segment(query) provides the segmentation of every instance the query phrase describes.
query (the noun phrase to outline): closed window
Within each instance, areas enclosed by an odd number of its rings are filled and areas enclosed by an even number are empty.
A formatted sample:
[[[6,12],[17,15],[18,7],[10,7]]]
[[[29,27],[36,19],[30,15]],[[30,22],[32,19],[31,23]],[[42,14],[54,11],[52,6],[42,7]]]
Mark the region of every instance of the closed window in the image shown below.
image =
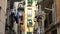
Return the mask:
[[[28,0],[28,5],[31,5],[32,4],[32,0]]]
[[[32,26],[32,19],[27,19],[27,26],[30,27]]]
[[[32,34],[32,32],[27,32],[27,34]]]
[[[31,16],[32,16],[32,9],[30,8],[28,8],[27,13],[28,17]]]
[[[51,30],[51,34],[57,34],[57,30],[53,30],[52,32]]]

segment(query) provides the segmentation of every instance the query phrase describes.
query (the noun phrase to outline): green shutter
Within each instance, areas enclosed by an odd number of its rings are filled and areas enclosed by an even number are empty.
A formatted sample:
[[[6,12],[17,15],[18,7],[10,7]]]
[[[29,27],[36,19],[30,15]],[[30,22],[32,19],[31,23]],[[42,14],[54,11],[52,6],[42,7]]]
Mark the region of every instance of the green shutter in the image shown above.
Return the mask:
[[[31,5],[32,4],[32,0],[28,0],[28,4]]]
[[[27,27],[31,27],[32,25],[32,20],[31,19],[27,19],[28,23],[27,21]]]
[[[27,32],[27,34],[32,34],[32,32]]]

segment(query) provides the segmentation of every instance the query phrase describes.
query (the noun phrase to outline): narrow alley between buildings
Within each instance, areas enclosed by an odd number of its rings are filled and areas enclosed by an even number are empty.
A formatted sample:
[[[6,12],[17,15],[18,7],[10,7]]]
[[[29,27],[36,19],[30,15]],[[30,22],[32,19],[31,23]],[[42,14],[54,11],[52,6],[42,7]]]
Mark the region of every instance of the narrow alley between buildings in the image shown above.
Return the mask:
[[[60,34],[60,0],[0,0],[0,34]]]

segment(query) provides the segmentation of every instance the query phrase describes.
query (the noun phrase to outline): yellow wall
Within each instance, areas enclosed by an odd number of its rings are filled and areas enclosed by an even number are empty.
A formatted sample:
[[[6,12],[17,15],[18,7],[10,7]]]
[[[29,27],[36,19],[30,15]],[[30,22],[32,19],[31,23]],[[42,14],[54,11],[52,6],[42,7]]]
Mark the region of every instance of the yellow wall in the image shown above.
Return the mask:
[[[35,15],[34,8],[34,1],[31,7],[27,7],[27,5],[25,5],[25,34],[27,34],[28,31],[29,33],[29,28],[31,33],[32,31],[32,34],[33,34],[34,23],[35,25],[34,20]],[[32,18],[32,23],[33,23],[32,27],[29,27],[28,29],[27,24],[27,8],[32,8],[32,17],[28,17],[31,18]]]

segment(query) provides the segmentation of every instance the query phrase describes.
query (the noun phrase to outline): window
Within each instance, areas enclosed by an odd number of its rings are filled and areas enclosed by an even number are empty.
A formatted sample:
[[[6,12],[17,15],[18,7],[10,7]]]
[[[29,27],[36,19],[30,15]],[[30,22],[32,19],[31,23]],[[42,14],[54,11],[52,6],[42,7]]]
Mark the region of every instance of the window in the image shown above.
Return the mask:
[[[30,27],[32,26],[32,19],[27,19],[27,26]]]
[[[55,15],[54,8],[54,4],[52,4],[52,16],[53,20],[52,20],[54,23],[55,19]]]
[[[27,34],[32,34],[32,32],[27,32]]]
[[[14,1],[13,0],[9,0],[10,4],[10,9],[13,9]],[[9,5],[8,4],[8,6],[9,6]]]
[[[45,12],[46,14],[46,18],[45,22],[47,22],[49,24],[53,23],[53,20],[52,15],[53,15],[51,10],[47,10],[47,8]]]
[[[50,0],[48,4],[44,7],[48,8],[46,9],[45,10],[46,15],[49,15],[45,17],[47,17],[48,21],[47,19],[48,23],[48,24],[52,24],[54,20],[54,9],[53,11],[54,5],[54,1],[52,0],[53,1]]]
[[[52,15],[52,11],[50,11],[49,16],[49,20],[50,24],[54,22],[51,21],[53,20]]]
[[[28,16],[32,16],[32,9],[30,8],[28,8],[27,13]]]
[[[54,30],[50,33],[53,34],[57,34],[57,30]]]
[[[31,5],[33,0],[28,0],[28,5]]]
[[[48,26],[48,24],[47,17],[44,22],[45,22],[44,25],[45,30]]]
[[[52,1],[54,0],[50,1],[50,9],[52,9],[49,14],[49,20],[50,24],[54,22],[54,1]]]

